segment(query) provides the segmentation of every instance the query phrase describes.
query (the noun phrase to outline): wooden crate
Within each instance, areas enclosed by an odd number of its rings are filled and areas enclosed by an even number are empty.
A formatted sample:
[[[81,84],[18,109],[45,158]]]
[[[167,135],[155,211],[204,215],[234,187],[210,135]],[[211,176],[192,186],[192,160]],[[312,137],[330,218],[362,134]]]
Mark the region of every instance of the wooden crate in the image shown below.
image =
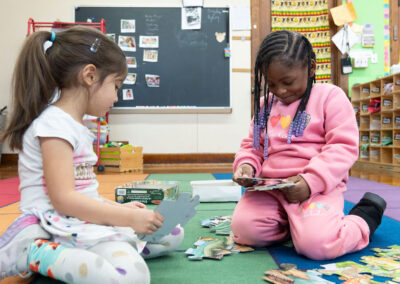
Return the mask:
[[[104,170],[107,172],[132,172],[143,173],[143,147],[139,146],[134,146],[130,147],[124,146],[126,147],[118,147],[100,148],[100,165],[104,166]]]

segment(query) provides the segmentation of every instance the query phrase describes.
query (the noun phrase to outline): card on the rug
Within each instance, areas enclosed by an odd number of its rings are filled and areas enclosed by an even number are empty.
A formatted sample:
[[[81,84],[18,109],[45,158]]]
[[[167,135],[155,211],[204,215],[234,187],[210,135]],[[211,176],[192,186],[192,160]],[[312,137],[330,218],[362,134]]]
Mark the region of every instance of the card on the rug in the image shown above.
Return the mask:
[[[200,203],[198,194],[192,198],[190,193],[181,193],[177,199],[178,200],[163,200],[160,204],[154,211],[158,212],[164,217],[164,221],[162,227],[157,230],[157,231],[150,235],[138,235],[142,241],[155,242],[167,235],[171,233],[175,227],[179,224],[183,227],[190,219],[196,215],[195,207]]]

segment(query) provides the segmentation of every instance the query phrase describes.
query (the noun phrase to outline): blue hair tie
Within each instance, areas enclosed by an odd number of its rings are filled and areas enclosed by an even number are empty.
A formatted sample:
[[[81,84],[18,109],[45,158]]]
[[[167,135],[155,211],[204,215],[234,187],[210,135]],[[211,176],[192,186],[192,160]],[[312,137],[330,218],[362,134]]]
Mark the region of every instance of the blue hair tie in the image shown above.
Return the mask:
[[[55,32],[51,32],[51,36],[50,41],[53,42],[54,42],[54,41],[56,37],[56,36]]]

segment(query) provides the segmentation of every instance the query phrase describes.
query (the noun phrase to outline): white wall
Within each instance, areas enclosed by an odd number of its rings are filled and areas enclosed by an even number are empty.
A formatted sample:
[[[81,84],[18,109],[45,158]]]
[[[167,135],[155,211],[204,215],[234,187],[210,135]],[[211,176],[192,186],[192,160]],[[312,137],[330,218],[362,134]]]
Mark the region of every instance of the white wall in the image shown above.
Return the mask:
[[[247,135],[250,118],[251,107],[250,94],[250,73],[241,73],[233,72],[231,78],[231,98],[232,114],[111,114],[109,120],[111,129],[110,140],[128,140],[132,144],[144,146],[144,153],[233,153],[238,150],[241,139]],[[142,7],[180,7],[182,0],[144,0],[134,1],[120,0],[116,1],[88,0],[0,0],[0,28],[1,36],[0,69],[0,107],[11,104],[11,80],[12,72],[17,56],[27,32],[27,22],[30,17],[37,21],[50,21],[58,20],[72,23],[74,17],[73,7],[77,5],[106,6],[121,6],[126,5]],[[251,54],[250,41],[231,40],[231,68],[251,68]],[[224,7],[230,5],[250,5],[250,0],[204,0],[204,7]],[[251,31],[233,31],[230,36],[249,36]],[[3,144],[3,153],[12,153],[7,146]]]

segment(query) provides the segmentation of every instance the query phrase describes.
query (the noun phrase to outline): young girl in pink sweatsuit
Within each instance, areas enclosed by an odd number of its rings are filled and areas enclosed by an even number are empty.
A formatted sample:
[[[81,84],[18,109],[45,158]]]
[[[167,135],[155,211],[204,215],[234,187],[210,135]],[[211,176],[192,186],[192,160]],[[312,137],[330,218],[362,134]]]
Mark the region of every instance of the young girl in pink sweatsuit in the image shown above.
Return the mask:
[[[302,34],[288,31],[277,31],[268,35],[261,44],[255,64],[254,118],[251,125],[249,136],[243,140],[234,160],[234,180],[244,186],[251,186],[254,182],[250,179],[239,179],[245,177],[284,178],[286,182],[295,182],[293,187],[263,191],[246,191],[234,211],[232,223],[232,230],[235,242],[253,246],[266,246],[287,240],[291,238],[298,253],[313,259],[332,259],[347,253],[362,249],[368,245],[370,238],[380,223],[387,203],[376,194],[366,193],[359,203],[351,210],[348,216],[343,214],[344,202],[343,193],[346,189],[349,170],[358,157],[358,146],[359,134],[353,109],[346,95],[339,87],[329,84],[315,84],[316,59],[310,43]],[[264,96],[260,101],[261,90]]]

